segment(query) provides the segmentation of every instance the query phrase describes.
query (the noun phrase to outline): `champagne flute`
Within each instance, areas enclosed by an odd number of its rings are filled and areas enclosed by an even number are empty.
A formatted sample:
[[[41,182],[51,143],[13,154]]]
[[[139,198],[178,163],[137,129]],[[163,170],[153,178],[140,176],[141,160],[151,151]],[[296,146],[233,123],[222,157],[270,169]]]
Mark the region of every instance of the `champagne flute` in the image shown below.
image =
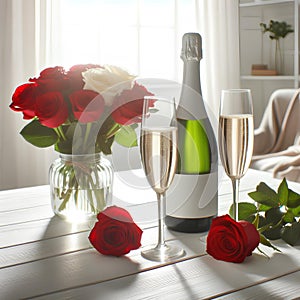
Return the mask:
[[[156,192],[158,205],[158,241],[156,245],[152,245],[148,247],[144,247],[141,253],[143,257],[150,260],[163,262],[175,259],[184,255],[184,250],[175,245],[166,244],[164,237],[164,225],[163,221],[165,216],[165,203],[166,191],[169,187],[173,179],[176,170],[177,160],[177,124],[175,114],[175,100],[152,96],[148,96],[144,98],[144,102],[141,129],[140,147],[142,163],[147,179],[152,189]],[[155,109],[151,108],[154,103]]]
[[[219,117],[219,132],[218,136],[219,144],[219,149],[221,161],[226,173],[230,178],[232,182],[233,192],[233,216],[236,221],[238,220],[239,183],[240,178],[244,176],[250,164],[252,156],[254,136],[253,113],[253,109],[251,91],[248,89],[231,89],[227,90],[222,90],[221,95]]]

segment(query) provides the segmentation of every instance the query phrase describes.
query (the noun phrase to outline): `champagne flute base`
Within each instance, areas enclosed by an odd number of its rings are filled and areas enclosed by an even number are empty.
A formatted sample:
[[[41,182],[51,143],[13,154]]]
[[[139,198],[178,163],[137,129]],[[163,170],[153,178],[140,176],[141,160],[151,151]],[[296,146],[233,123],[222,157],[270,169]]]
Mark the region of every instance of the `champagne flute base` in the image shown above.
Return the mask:
[[[142,248],[141,255],[145,258],[149,260],[161,262],[165,262],[172,261],[185,255],[185,251],[181,248],[175,245],[165,244],[161,245],[153,245],[147,246]]]

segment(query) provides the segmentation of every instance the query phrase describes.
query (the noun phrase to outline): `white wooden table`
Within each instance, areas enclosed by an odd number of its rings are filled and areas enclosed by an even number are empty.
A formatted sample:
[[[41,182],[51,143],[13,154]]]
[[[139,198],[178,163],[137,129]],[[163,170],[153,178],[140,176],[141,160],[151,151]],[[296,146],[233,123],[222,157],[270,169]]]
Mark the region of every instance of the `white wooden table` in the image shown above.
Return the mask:
[[[186,251],[187,255],[176,262],[163,264],[146,260],[140,256],[140,250],[136,250],[125,256],[117,258],[102,255],[92,248],[88,240],[88,235],[93,224],[72,225],[54,217],[50,205],[49,186],[34,187],[0,192],[0,299],[6,300],[15,299],[130,299],[206,299],[214,298],[227,299],[294,299],[300,296],[300,246],[292,247],[280,241],[273,242],[283,253],[276,253],[264,248],[270,256],[270,260],[260,254],[257,250],[241,264],[228,263],[215,260],[205,253],[205,244],[200,240],[205,234],[185,234],[166,231],[167,239],[177,241]],[[156,241],[157,236],[156,217],[157,210],[154,193],[148,188],[141,170],[120,172],[115,175],[114,192],[114,204],[122,206],[129,210],[135,220],[144,231],[142,241],[143,246]],[[261,180],[277,188],[279,181],[271,178],[271,174],[250,170],[241,182],[241,200],[249,199],[246,192],[253,191]],[[227,213],[231,200],[231,186],[229,180],[223,175],[219,189],[219,214]],[[289,183],[289,186],[299,192],[300,184]]]

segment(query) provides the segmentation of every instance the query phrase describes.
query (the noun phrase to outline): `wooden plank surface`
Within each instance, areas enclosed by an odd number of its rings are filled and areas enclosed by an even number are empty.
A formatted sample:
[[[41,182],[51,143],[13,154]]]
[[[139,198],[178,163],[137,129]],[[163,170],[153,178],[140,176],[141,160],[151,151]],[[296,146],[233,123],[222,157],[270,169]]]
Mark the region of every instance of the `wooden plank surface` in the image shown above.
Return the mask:
[[[53,216],[50,203],[48,186],[36,187],[0,192],[0,299],[16,299],[38,297],[42,299],[159,299],[190,299],[208,298],[217,295],[226,299],[239,299],[242,290],[245,297],[252,297],[257,286],[264,296],[273,289],[277,282],[283,284],[286,280],[290,280],[286,292],[276,289],[272,295],[276,297],[295,295],[292,291],[295,281],[299,279],[300,263],[300,248],[287,246],[281,242],[275,242],[282,250],[282,254],[270,252],[271,257],[269,260],[257,252],[242,264],[233,264],[217,261],[205,254],[205,234],[188,234],[166,231],[166,236],[169,241],[179,243],[186,251],[186,255],[176,264],[162,264],[145,260],[140,256],[140,250],[133,251],[127,256],[118,258],[101,255],[91,246],[87,238],[94,222],[73,225]],[[146,187],[145,178],[137,170],[133,178],[131,173],[119,172],[115,179],[115,195],[113,203],[129,210],[135,220],[144,230],[142,244],[147,245],[156,242],[157,232],[157,206],[153,191]],[[246,193],[254,190],[259,181],[264,181],[275,189],[281,181],[272,179],[271,174],[250,170],[241,182],[241,200],[251,201]],[[231,184],[227,176],[221,177],[219,192],[219,214],[226,213],[232,201]],[[300,191],[299,184],[288,183],[290,187]],[[137,177],[142,188],[133,187]],[[126,185],[126,180],[132,180],[129,184],[130,188]]]
[[[83,286],[125,276],[161,266],[161,263],[153,262],[143,259],[140,254],[140,250],[133,251],[127,256],[118,258],[114,257],[104,256],[95,251],[89,244],[87,238],[88,232],[85,235],[73,235],[67,239],[64,237],[57,239],[52,239],[48,250],[49,243],[34,243],[34,245],[24,245],[22,250],[17,249],[14,254],[15,246],[9,256],[9,249],[5,249],[4,253],[0,255],[0,261],[2,265],[0,269],[0,295],[5,299],[18,299],[23,297],[28,298],[41,294],[50,293],[68,288],[73,288],[79,286]],[[187,255],[183,259],[190,257],[200,256],[205,254],[205,244],[200,242],[200,235],[193,235],[177,234],[167,233],[167,239],[173,241],[185,248]],[[157,228],[151,228],[144,231],[142,243],[147,245],[156,242]],[[6,255],[11,262],[7,267]],[[14,262],[20,261],[17,265],[13,263],[13,256],[15,256]],[[36,258],[36,260],[31,259],[33,254]],[[8,287],[14,287],[10,291]]]
[[[298,271],[285,276],[281,276],[270,281],[253,286],[227,295],[222,296],[217,299],[230,300],[255,300],[263,298],[265,300],[300,300],[300,271]]]
[[[242,264],[235,264],[218,261],[207,255],[191,259],[174,264],[110,281],[104,282],[100,284],[94,284],[39,297],[39,299],[83,299],[85,294],[92,299],[109,299],[183,299],[203,299],[221,296],[227,294],[229,300],[232,292],[249,287],[262,286],[259,296],[253,299],[262,299],[271,294],[273,285],[264,286],[263,283],[298,270],[287,278],[292,279],[292,287],[299,276],[300,266],[300,253],[299,248],[287,247],[280,242],[276,245],[286,252],[283,254],[274,254],[269,260],[256,252]],[[282,288],[281,295],[288,295],[291,288],[284,291],[284,286],[282,283]],[[236,292],[236,299],[243,299],[240,293]],[[281,282],[285,282],[284,276]]]

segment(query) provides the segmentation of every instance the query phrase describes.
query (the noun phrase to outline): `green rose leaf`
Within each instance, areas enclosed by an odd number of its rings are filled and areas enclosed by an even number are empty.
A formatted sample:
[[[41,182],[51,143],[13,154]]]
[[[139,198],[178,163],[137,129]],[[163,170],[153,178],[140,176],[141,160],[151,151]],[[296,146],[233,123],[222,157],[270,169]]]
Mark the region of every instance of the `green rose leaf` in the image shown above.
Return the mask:
[[[290,225],[292,226],[286,226],[282,229],[281,233],[281,237],[284,241],[293,246],[297,243],[300,238],[300,223],[296,222],[295,222]]]
[[[137,136],[135,130],[130,126],[122,126],[116,134],[115,137],[115,141],[119,144],[125,147],[132,147],[137,146]]]
[[[262,233],[267,239],[272,240],[276,240],[281,238],[281,227],[274,227],[276,228],[271,228],[267,230],[266,230]]]
[[[268,247],[270,247],[275,250],[279,252],[281,252],[280,250],[270,243],[270,242],[264,235],[260,234],[260,243]]]
[[[274,201],[278,201],[278,196],[276,192],[266,184],[262,182],[256,187],[257,191],[263,193],[268,196],[268,197]]]
[[[249,217],[253,215],[257,212],[257,208],[256,207],[253,203],[245,202],[239,202],[238,205],[238,216],[239,220],[245,220],[249,219]],[[230,216],[233,217],[233,205],[231,205],[229,212]]]
[[[286,223],[292,223],[294,220],[295,216],[292,210],[290,208],[284,215],[283,221]]]
[[[291,208],[295,208],[299,206],[300,206],[300,195],[297,193],[289,189],[287,205],[287,207]]]
[[[265,237],[271,240],[275,240],[280,238],[281,236],[280,230],[281,230],[282,225],[282,221],[284,214],[280,209],[279,207],[275,208],[272,208],[265,213],[265,221],[264,230],[261,231]]]
[[[287,183],[285,178],[284,178],[278,188],[278,194],[279,200],[281,205],[287,205],[289,195],[289,191]]]
[[[290,210],[292,211],[292,212],[295,217],[300,217],[300,206],[297,207]]]
[[[258,206],[258,211],[263,212],[267,211],[273,207],[271,207],[266,205],[260,204]]]
[[[266,211],[265,216],[267,223],[273,223],[271,224],[275,225],[279,222],[280,222],[284,215],[284,212],[281,211],[280,207],[275,207],[277,208],[271,208],[270,210]]]
[[[270,198],[265,194],[261,192],[255,191],[256,192],[251,192],[247,194],[254,200],[259,203],[269,207],[277,207],[278,205],[278,201],[273,200],[275,199]]]
[[[257,187],[255,192],[251,192],[247,194],[252,198],[252,199],[261,204],[272,207],[276,207],[279,205],[279,201],[277,193],[267,185],[265,183],[261,182]]]
[[[57,143],[59,139],[57,134],[54,129],[41,125],[39,121],[35,119],[32,121],[23,128],[20,133],[26,141],[37,147],[43,148],[51,146]]]

